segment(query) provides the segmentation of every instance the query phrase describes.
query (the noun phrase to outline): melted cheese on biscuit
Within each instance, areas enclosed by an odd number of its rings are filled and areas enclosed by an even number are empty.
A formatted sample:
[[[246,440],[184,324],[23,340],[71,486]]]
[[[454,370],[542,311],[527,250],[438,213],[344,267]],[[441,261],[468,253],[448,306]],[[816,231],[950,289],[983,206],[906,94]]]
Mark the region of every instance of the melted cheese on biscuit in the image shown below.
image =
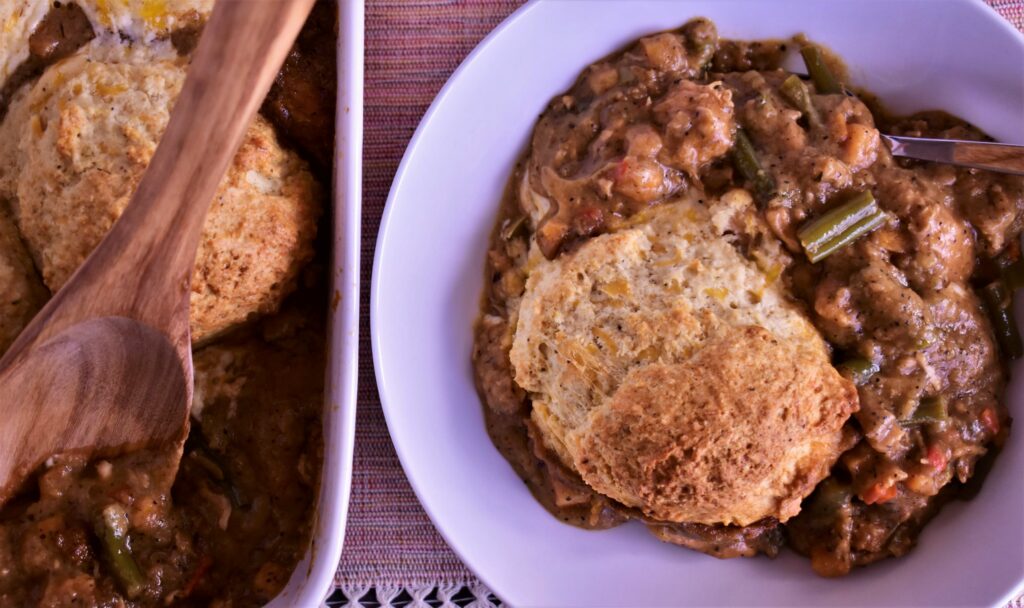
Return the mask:
[[[0,86],[29,55],[29,39],[32,33],[48,12],[51,3],[46,0],[8,0],[0,3]]]
[[[213,0],[83,0],[78,3],[86,13],[97,30],[105,30],[136,40],[147,42],[171,32],[192,15],[199,15],[204,21],[212,10]]]

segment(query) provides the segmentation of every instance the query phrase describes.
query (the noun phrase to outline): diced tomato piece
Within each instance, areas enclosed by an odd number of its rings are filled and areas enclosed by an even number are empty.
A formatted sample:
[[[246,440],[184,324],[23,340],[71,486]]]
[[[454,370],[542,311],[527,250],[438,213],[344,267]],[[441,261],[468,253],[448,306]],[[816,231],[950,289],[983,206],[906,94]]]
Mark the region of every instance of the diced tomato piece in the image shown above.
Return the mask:
[[[868,505],[884,503],[894,498],[898,492],[895,484],[885,484],[881,482],[877,482],[871,486],[859,497]]]
[[[937,470],[944,470],[948,464],[948,459],[942,449],[937,445],[933,445],[928,448],[926,457],[930,465]]]
[[[994,435],[999,433],[1000,428],[1000,423],[993,407],[986,407],[980,414],[979,419],[984,426]]]

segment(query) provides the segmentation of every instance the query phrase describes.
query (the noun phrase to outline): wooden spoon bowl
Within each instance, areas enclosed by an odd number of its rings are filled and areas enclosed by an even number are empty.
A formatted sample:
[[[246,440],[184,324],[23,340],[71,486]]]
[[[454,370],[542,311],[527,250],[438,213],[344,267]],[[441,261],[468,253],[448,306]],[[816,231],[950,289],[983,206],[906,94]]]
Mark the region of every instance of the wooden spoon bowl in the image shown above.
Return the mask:
[[[17,407],[37,412],[36,416],[13,416],[0,426],[0,441],[4,454],[13,454],[18,464],[13,473],[15,480],[26,477],[56,451],[63,453],[83,451],[98,455],[139,447],[150,441],[174,441],[184,428],[183,412],[191,397],[191,383],[177,351],[164,335],[146,325],[124,317],[102,317],[77,324],[37,346],[4,370],[4,389],[14,395],[25,395]],[[123,378],[152,378],[152,384],[116,381]]]

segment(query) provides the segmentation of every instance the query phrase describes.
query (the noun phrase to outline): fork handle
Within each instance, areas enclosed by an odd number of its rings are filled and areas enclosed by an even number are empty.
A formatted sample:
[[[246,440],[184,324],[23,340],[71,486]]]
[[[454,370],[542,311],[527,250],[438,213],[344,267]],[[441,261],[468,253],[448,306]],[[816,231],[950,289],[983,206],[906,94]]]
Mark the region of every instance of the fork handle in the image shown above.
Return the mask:
[[[950,164],[1024,176],[1024,146],[990,142],[923,138],[882,135],[883,139],[887,142],[893,155],[916,159]]]

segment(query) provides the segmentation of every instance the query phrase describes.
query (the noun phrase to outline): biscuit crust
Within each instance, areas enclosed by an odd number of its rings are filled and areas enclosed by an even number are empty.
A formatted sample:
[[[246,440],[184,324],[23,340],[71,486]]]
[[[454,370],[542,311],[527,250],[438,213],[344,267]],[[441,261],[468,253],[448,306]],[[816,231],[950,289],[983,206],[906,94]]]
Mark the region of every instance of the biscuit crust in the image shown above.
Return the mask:
[[[54,291],[60,288],[105,235],[126,206],[154,152],[184,80],[187,64],[168,47],[127,48],[118,43],[96,40],[74,56],[50,68],[36,84],[20,92],[0,130],[0,198],[9,198],[22,234],[47,286]],[[273,312],[293,288],[300,268],[311,258],[322,193],[304,161],[281,147],[270,125],[257,116],[219,188],[204,225],[193,276],[191,303],[192,340],[201,342],[255,316]]]
[[[582,476],[593,488],[660,521],[748,525],[769,516],[784,522],[799,512],[801,501],[827,473],[847,442],[840,430],[857,401],[855,389],[825,361],[778,339],[761,327],[749,326],[730,331],[703,347],[689,361],[673,364],[653,364],[632,370],[604,408],[596,412],[578,433],[576,459]]]
[[[800,501],[823,479],[845,445],[843,425],[858,403],[855,387],[831,366],[829,350],[801,307],[791,299],[778,275],[788,259],[775,239],[755,238],[765,230],[746,191],[734,191],[715,201],[681,200],[642,213],[625,230],[592,238],[576,250],[549,261],[535,257],[518,315],[510,356],[517,384],[530,393],[533,405],[531,416],[547,447],[597,491],[660,521],[745,525],[770,516],[784,521],[798,512]]]

